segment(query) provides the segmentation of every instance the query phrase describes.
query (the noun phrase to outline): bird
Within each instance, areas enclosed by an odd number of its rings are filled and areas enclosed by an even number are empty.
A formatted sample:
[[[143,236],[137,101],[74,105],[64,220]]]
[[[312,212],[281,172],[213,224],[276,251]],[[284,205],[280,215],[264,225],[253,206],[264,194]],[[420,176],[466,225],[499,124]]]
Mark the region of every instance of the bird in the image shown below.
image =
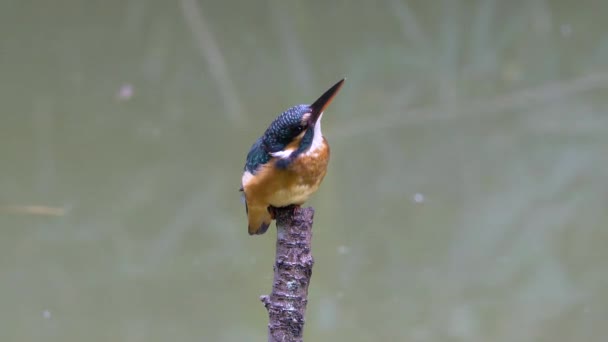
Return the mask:
[[[253,144],[247,155],[240,186],[244,199],[248,222],[248,235],[260,235],[265,233],[275,217],[275,209],[292,206],[300,206],[306,202],[312,194],[316,192],[326,174],[330,155],[330,147],[321,130],[321,120],[324,112],[342,87],[346,79],[341,79],[324,93],[314,103],[297,105],[287,109],[274,120],[265,131]]]

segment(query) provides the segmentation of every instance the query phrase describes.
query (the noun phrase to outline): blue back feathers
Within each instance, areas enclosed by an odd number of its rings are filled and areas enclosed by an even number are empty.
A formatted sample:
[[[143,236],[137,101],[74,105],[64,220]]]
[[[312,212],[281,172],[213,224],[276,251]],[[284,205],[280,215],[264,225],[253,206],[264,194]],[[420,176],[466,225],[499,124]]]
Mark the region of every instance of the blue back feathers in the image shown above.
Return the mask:
[[[245,170],[251,172],[249,173],[255,174],[258,166],[267,163],[271,157],[267,151],[263,147],[263,141],[261,136],[256,141],[252,146],[248,154],[246,159]]]

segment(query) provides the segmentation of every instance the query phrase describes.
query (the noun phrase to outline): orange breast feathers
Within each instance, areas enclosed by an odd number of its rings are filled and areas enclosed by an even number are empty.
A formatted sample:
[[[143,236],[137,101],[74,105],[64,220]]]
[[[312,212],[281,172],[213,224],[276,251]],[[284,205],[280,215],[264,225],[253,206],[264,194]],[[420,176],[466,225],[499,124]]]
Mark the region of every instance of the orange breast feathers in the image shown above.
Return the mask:
[[[269,206],[278,208],[293,205],[302,205],[319,187],[326,173],[330,154],[330,149],[324,138],[323,143],[319,148],[302,153],[285,169],[276,168],[275,164],[279,158],[273,158],[266,164],[260,166],[255,175],[247,171],[243,174],[242,183],[247,207],[248,221],[248,229],[250,234],[263,234],[271,223],[272,217],[269,211]]]

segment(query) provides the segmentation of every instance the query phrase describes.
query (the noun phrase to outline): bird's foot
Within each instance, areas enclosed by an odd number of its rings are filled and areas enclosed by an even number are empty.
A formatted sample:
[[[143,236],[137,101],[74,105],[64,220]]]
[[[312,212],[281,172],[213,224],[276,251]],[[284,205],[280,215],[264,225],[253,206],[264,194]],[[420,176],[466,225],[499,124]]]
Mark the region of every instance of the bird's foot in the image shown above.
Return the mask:
[[[288,210],[292,210],[296,208],[300,208],[300,205],[296,204],[292,204],[284,207],[280,207],[268,206],[268,212],[270,213],[271,217],[273,220],[276,219],[276,214],[278,210],[284,209]]]

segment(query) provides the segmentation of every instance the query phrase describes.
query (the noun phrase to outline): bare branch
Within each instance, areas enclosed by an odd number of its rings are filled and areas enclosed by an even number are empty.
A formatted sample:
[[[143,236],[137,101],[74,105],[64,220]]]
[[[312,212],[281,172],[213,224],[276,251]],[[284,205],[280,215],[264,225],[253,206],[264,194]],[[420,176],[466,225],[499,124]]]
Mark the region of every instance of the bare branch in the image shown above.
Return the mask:
[[[276,209],[277,229],[277,238],[273,285],[271,294],[260,298],[269,312],[269,342],[301,342],[302,340],[309,285],[312,273],[313,261],[311,250],[312,229],[314,212],[313,208],[288,207]]]

